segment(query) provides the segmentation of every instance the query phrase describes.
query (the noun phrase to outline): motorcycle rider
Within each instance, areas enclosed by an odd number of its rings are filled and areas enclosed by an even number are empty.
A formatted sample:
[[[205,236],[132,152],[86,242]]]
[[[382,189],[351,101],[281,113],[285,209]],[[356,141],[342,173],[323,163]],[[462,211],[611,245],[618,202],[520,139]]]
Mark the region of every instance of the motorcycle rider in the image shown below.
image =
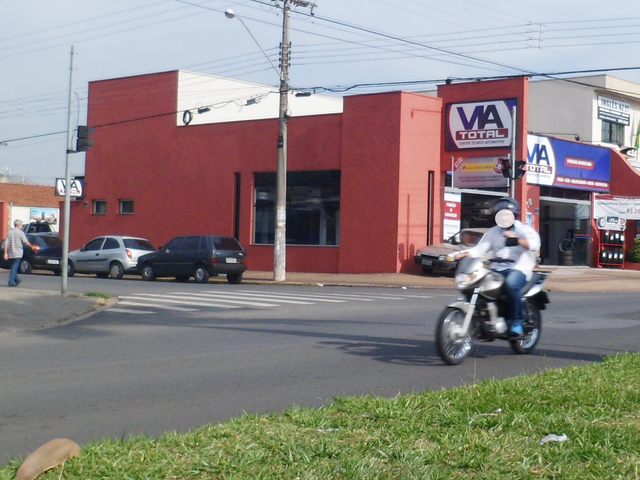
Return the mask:
[[[520,213],[520,205],[514,198],[504,197],[496,201],[492,209],[495,216],[496,225],[487,231],[479,243],[467,250],[458,254],[456,258],[464,256],[481,257],[492,251],[496,258],[509,260],[509,262],[492,261],[490,268],[501,273],[505,276],[504,291],[507,297],[507,316],[506,321],[510,328],[509,332],[511,337],[516,338],[523,336],[522,288],[532,276],[536,261],[536,253],[539,249],[541,243],[539,235],[534,229],[518,220]]]

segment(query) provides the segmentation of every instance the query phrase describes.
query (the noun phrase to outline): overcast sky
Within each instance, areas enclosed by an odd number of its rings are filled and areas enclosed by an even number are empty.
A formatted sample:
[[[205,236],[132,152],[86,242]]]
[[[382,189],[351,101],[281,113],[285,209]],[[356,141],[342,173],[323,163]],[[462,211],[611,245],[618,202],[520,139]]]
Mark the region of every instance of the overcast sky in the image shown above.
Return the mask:
[[[640,58],[640,3],[636,0],[598,1],[538,0],[317,0],[312,17],[310,8],[295,8],[290,21],[292,49],[290,85],[297,88],[316,88],[318,92],[342,95],[403,89],[412,91],[432,89],[447,78],[472,78],[535,73],[560,74],[564,72],[612,69],[609,74],[640,83]],[[182,69],[278,86],[279,77],[240,21],[227,19],[223,12],[230,7],[241,18],[277,67],[283,19],[276,2],[268,0],[33,0],[3,1],[0,25],[0,143],[0,173],[25,176],[33,182],[53,185],[56,177],[64,177],[71,46],[77,48],[74,125],[86,123],[88,81]],[[74,154],[71,173],[80,175],[84,169],[84,154]]]

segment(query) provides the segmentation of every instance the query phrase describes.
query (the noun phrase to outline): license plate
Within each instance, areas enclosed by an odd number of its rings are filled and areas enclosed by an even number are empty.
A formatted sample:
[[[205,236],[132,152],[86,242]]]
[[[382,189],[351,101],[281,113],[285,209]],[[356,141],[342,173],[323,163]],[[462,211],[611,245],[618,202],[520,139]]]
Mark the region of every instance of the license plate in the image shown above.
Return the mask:
[[[60,261],[55,259],[48,259],[47,262],[47,264],[54,265],[59,265],[60,263]]]
[[[237,259],[235,258],[227,258],[225,259],[226,263],[235,263],[233,264],[237,263]]]
[[[428,259],[422,259],[422,260],[421,264],[424,265],[432,265],[432,260]]]

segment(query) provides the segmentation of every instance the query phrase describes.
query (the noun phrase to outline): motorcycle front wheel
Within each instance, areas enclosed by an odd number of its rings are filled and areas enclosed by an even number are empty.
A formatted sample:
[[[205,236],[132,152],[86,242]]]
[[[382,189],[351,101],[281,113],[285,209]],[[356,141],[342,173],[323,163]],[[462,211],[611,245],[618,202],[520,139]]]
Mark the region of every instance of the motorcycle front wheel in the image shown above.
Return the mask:
[[[510,340],[511,347],[515,353],[522,354],[528,354],[532,352],[537,344],[541,334],[541,314],[539,308],[534,304],[526,301],[525,308],[525,319],[523,324],[524,338],[518,339]]]
[[[461,310],[456,308],[448,307],[442,313],[438,321],[436,331],[436,342],[439,354],[444,361],[451,365],[456,365],[461,363],[470,353],[473,343],[472,337],[468,331],[461,334],[458,329],[464,324],[465,313]]]

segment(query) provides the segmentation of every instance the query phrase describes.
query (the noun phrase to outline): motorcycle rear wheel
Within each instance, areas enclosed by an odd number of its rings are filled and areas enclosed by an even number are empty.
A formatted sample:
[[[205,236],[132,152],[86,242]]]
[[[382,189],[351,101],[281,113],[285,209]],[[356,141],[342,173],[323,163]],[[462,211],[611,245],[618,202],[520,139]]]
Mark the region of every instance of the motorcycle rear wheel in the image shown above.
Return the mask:
[[[511,347],[516,354],[528,354],[532,352],[537,344],[541,334],[541,314],[539,308],[534,303],[526,302],[525,306],[526,312],[523,326],[524,332],[524,338],[510,340]]]
[[[463,362],[470,352],[473,344],[473,338],[468,331],[463,335],[459,335],[455,330],[464,323],[465,313],[461,310],[456,308],[448,307],[442,313],[438,321],[436,331],[436,342],[439,354],[444,361],[450,365],[457,365]]]

